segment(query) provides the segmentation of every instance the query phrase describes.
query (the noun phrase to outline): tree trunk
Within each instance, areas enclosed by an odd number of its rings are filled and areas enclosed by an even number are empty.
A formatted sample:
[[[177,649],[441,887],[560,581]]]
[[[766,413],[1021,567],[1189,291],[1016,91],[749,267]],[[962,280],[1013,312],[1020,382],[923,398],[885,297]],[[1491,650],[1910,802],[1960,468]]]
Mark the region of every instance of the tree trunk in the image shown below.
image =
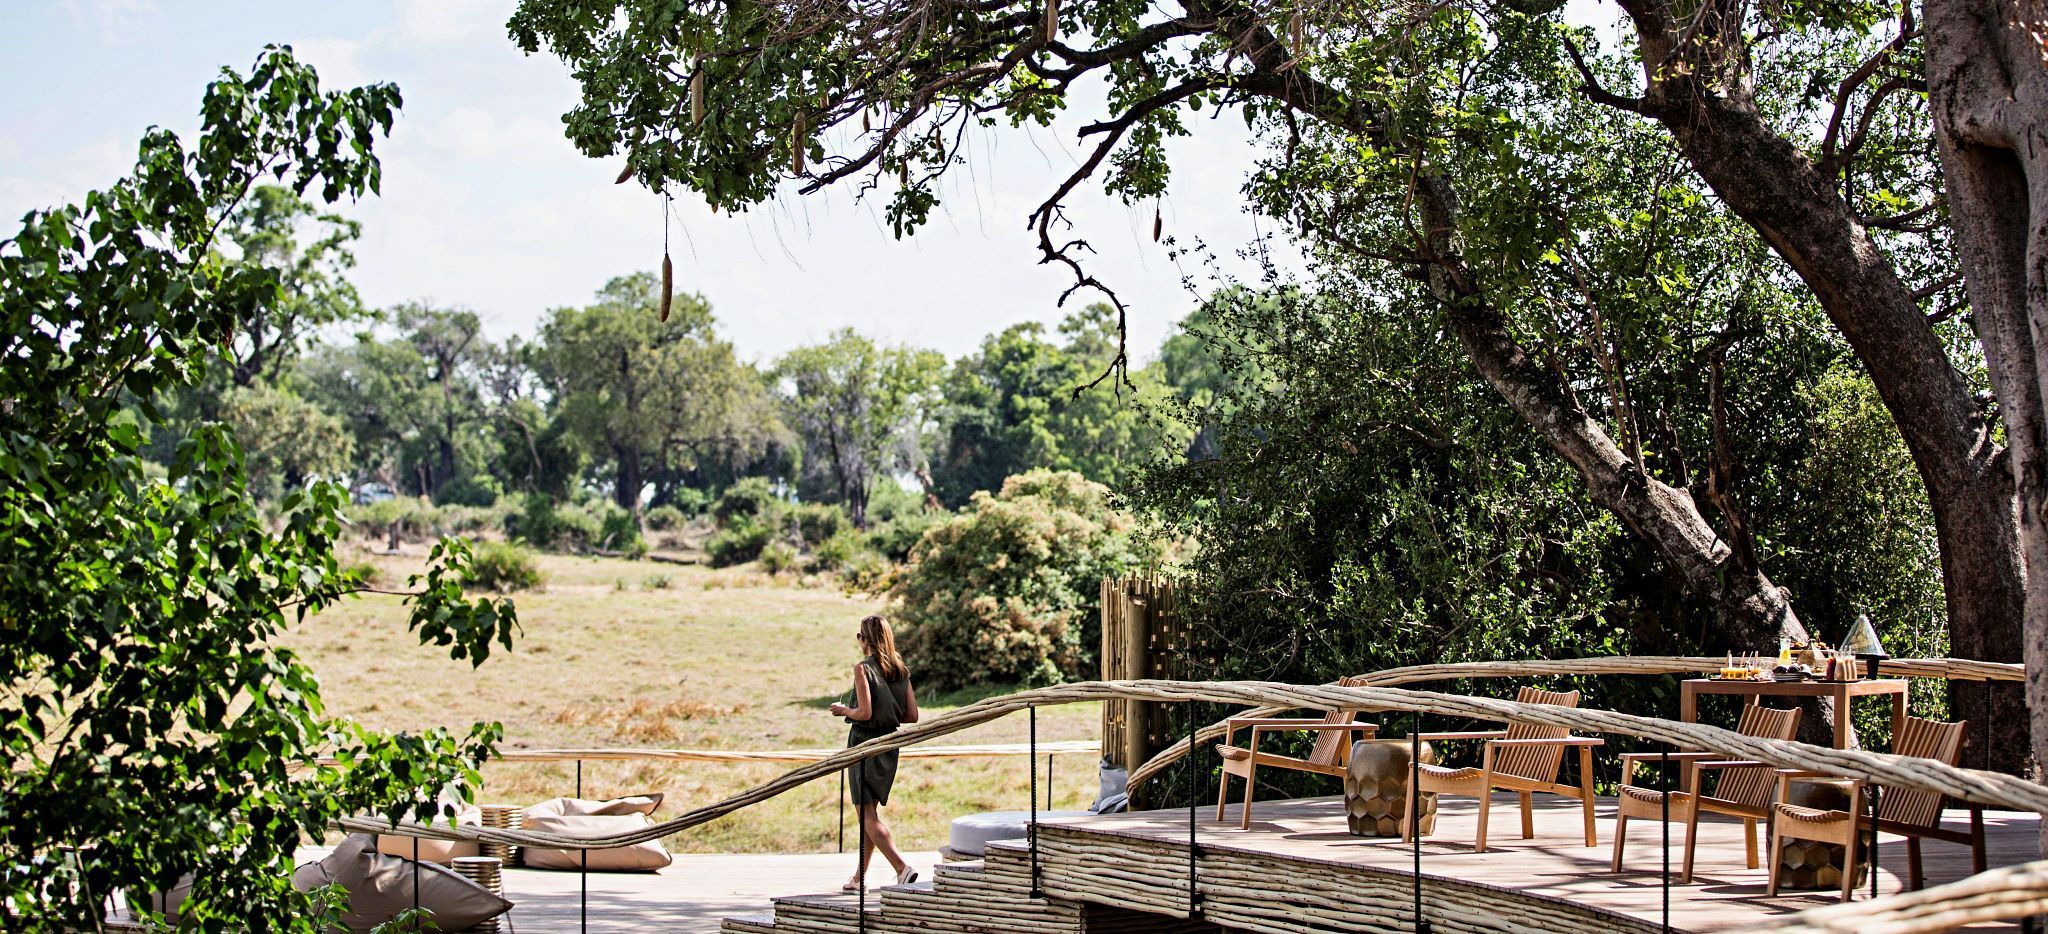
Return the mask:
[[[615,497],[615,502],[635,515],[639,515],[640,495],[644,483],[641,461],[641,451],[630,445],[613,449],[617,463]]]
[[[1430,258],[1421,271],[1476,368],[1541,438],[1579,472],[1593,501],[1616,515],[1660,556],[1694,599],[1704,599],[1712,607],[1722,635],[1731,644],[1761,647],[1774,644],[1780,634],[1796,639],[1808,637],[1785,593],[1756,568],[1739,566],[1734,551],[1706,520],[1689,493],[1657,480],[1624,453],[1581,405],[1560,374],[1532,359],[1509,331],[1505,316],[1491,304],[1478,271],[1464,263],[1458,244],[1459,197],[1449,180],[1425,168],[1417,173],[1414,201],[1421,224],[1416,253]],[[1279,68],[1271,59],[1286,54],[1268,33],[1223,18],[1218,28],[1234,38],[1245,55],[1276,73],[1272,78],[1246,83],[1246,88],[1359,133],[1382,137],[1389,122],[1341,102],[1343,97],[1317,85],[1297,70]],[[1834,710],[1822,708],[1803,720],[1802,738],[1827,744]]]
[[[1700,176],[1804,280],[1861,360],[1896,423],[1923,481],[1932,508],[1939,542],[1952,655],[1994,661],[2020,661],[2022,654],[2019,620],[2026,600],[2014,512],[2015,489],[1991,435],[1992,424],[1950,361],[1912,294],[1837,187],[1834,168],[1822,166],[1768,126],[1751,98],[1745,51],[1725,32],[1681,48],[1676,42],[1684,27],[1669,20],[1671,8],[1653,0],[1620,0],[1635,21],[1649,85],[1641,110],[1665,126]],[[2005,732],[2026,719],[2018,691],[1959,685],[1953,692],[1958,712],[1986,711],[1973,730],[1982,739],[1989,720]],[[2021,769],[2024,745],[1993,736],[1975,751],[1977,761],[2008,772]],[[1655,65],[1688,59],[1691,69]]]
[[[2048,229],[2048,154],[2042,147],[2048,128],[2048,80],[2040,43],[2045,18],[2039,3],[2008,4],[1981,0],[1931,0],[1926,6],[1928,87],[1960,264],[1964,273],[1973,316],[2006,427],[2012,481],[2017,489],[2020,540],[2026,564],[2023,628],[2031,744],[2036,762],[2048,761],[2048,446],[2048,387],[2042,359],[2043,342],[2048,340]],[[2048,827],[2044,827],[2043,850],[2048,854]]]

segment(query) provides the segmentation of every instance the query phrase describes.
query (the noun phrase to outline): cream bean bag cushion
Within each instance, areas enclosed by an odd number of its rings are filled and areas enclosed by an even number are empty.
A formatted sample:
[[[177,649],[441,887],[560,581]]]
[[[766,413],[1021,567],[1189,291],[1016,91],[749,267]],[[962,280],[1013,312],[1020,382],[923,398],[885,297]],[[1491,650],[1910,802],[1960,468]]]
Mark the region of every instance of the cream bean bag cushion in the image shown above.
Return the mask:
[[[366,932],[376,925],[386,922],[415,906],[414,884],[417,877],[419,907],[432,911],[435,924],[441,931],[461,931],[511,910],[512,903],[443,866],[423,861],[419,863],[378,853],[369,834],[352,834],[324,860],[299,866],[293,876],[293,886],[303,892],[329,885],[340,885],[348,891],[348,907],[341,918],[348,931]]]
[[[652,824],[651,814],[659,807],[663,796],[657,793],[602,801],[556,797],[524,809],[523,830],[589,837],[629,832]],[[623,847],[582,851],[526,847],[522,862],[529,868],[572,870],[586,867],[592,871],[655,871],[669,866],[673,859],[657,839]]]
[[[376,837],[378,853],[408,859],[414,858],[416,839],[418,860],[448,865],[456,858],[480,856],[479,845],[474,841],[455,841],[417,838],[395,835],[381,834]],[[482,809],[473,805],[457,806],[454,822],[458,825],[482,826]],[[445,815],[434,818],[433,823],[444,826],[447,819]]]

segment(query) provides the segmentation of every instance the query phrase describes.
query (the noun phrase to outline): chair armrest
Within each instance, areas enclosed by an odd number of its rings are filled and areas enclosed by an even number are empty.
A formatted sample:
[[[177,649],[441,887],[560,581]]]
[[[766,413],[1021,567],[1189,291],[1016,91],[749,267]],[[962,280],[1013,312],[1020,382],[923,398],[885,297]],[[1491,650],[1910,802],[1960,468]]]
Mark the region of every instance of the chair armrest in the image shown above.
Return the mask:
[[[1709,752],[1683,751],[1666,753],[1646,752],[1635,752],[1619,754],[1618,758],[1625,762],[1650,762],[1659,761],[1667,757],[1672,762],[1696,762],[1708,759],[1721,754]]]
[[[1422,733],[1421,740],[1444,740],[1503,739],[1507,733],[1504,729],[1493,731],[1447,732]]]
[[[1697,763],[1695,767],[1701,769],[1756,768],[1769,768],[1768,764],[1763,762],[1751,760],[1711,760]]]
[[[1358,721],[1347,723],[1330,723],[1322,721],[1280,726],[1269,724],[1262,724],[1255,728],[1276,732],[1299,730],[1327,730],[1332,729],[1377,731],[1378,725],[1374,723]]]
[[[1605,745],[1605,738],[1569,736],[1549,738],[1497,739],[1488,741],[1488,746],[1542,746],[1549,745],[1593,747]]]

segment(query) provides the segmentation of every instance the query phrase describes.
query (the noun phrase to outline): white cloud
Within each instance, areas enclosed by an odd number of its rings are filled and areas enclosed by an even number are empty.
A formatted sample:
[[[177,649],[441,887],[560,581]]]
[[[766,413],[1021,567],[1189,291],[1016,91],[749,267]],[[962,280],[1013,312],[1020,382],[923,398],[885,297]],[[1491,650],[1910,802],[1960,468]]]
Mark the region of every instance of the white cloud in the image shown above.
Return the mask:
[[[486,37],[502,40],[506,23],[513,9],[513,0],[400,0],[396,5],[398,35],[407,41],[422,43],[443,43],[468,41]]]
[[[377,79],[369,77],[361,62],[363,43],[356,40],[341,38],[314,38],[295,41],[291,45],[300,60],[313,66],[318,73],[323,88],[337,89],[358,87]]]
[[[161,33],[165,25],[163,14],[154,0],[66,0],[65,7],[74,22],[81,27],[95,31],[98,41],[105,45],[116,46],[130,45]]]

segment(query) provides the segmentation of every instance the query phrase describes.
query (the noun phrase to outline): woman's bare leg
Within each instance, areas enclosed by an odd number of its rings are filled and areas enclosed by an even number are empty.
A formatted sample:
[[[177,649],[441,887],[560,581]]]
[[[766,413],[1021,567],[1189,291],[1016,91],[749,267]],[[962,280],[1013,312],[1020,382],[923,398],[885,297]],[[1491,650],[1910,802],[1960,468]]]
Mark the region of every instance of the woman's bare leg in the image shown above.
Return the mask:
[[[862,806],[861,816],[867,827],[867,839],[884,857],[896,873],[900,876],[907,864],[894,845],[891,831],[883,820],[875,803],[870,802]]]

